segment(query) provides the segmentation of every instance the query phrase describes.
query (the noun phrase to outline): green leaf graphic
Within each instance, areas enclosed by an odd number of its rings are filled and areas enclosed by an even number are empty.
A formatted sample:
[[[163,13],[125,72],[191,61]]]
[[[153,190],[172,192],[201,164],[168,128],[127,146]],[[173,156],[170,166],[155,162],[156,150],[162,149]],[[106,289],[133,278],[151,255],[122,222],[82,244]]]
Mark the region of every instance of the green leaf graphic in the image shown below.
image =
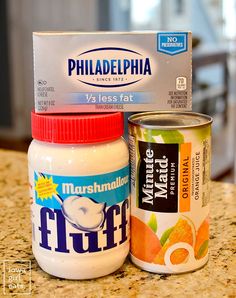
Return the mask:
[[[151,130],[152,137],[153,136],[159,136],[160,135],[162,131],[160,130],[155,129]]]
[[[152,131],[150,130],[144,130],[144,131],[143,135],[146,142],[150,142],[155,143],[155,140],[152,135]]]
[[[166,143],[168,144],[171,143],[180,144],[184,143],[184,138],[183,133],[182,135],[179,131],[175,130],[176,131],[163,131],[162,130],[161,135],[163,139],[165,144]]]
[[[154,213],[152,213],[149,220],[147,224],[153,231],[155,234],[157,231],[157,222],[156,217]]]
[[[144,135],[143,133],[145,141],[150,142],[156,143],[155,138],[153,137],[158,136],[162,133],[161,132],[160,130],[153,130],[145,129],[144,131]]]
[[[197,254],[197,257],[198,259],[202,257],[204,253],[208,248],[208,244],[209,240],[205,240],[202,245],[201,245]]]
[[[162,235],[161,239],[160,240],[161,245],[163,246],[169,237],[174,228],[175,227],[172,227],[166,230],[165,231]]]
[[[171,143],[180,144],[184,143],[184,136],[178,131],[177,130],[173,131],[169,130],[170,131],[162,130],[157,130],[145,129],[143,132],[144,141],[156,143],[154,136],[155,137],[160,135],[163,139],[164,143],[168,143],[167,144]]]
[[[202,142],[209,137],[210,137],[211,133],[211,127],[209,126],[205,127],[204,127],[200,129],[197,129],[195,133],[196,133],[196,135],[201,142],[202,140]]]

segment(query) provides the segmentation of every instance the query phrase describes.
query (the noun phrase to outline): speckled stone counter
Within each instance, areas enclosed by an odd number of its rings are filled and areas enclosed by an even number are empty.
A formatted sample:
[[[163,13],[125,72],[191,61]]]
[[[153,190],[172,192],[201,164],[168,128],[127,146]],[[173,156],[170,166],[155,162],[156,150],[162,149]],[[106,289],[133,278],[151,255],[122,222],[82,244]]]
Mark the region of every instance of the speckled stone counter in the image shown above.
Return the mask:
[[[10,267],[15,269],[21,260],[27,265],[31,260],[31,290],[30,283],[29,269],[24,275],[21,271],[18,275],[18,282],[26,286],[28,292],[34,297],[142,297],[236,297],[236,261],[235,257],[236,239],[236,221],[235,217],[236,211],[236,185],[212,182],[211,201],[211,214],[210,259],[205,267],[195,272],[181,275],[161,275],[148,273],[137,268],[127,260],[123,267],[112,275],[94,280],[80,281],[73,281],[55,278],[42,271],[37,264],[31,252],[31,234],[30,211],[28,194],[27,165],[26,154],[17,152],[0,150],[0,259],[3,265],[2,272],[0,297],[20,297],[16,293],[22,293],[22,289],[13,288],[10,292],[8,285],[10,281],[9,274],[16,274],[13,269],[10,273]]]

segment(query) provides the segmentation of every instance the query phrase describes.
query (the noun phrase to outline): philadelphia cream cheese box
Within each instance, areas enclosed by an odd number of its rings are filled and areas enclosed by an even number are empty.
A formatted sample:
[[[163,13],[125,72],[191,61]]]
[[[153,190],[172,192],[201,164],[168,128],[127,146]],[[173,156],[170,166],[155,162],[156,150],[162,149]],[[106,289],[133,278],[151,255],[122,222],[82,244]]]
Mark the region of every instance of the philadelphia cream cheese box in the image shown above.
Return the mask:
[[[81,112],[134,111],[169,110],[191,110],[192,105],[191,82],[192,50],[191,32],[149,32],[93,32],[89,33],[73,32],[33,32],[34,58],[35,111],[39,113],[64,113]]]

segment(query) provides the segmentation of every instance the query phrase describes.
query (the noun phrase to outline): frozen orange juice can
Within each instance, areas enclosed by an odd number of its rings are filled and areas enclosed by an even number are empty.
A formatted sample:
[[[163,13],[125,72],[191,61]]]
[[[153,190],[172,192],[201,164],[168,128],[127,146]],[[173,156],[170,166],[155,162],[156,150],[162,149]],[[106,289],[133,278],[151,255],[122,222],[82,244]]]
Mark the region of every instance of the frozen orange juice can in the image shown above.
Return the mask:
[[[134,264],[147,271],[159,273],[181,273],[195,270],[205,265],[208,260],[209,226],[210,172],[211,140],[211,128],[212,118],[202,114],[187,112],[148,112],[132,115],[129,119],[129,141],[131,165],[131,259]]]

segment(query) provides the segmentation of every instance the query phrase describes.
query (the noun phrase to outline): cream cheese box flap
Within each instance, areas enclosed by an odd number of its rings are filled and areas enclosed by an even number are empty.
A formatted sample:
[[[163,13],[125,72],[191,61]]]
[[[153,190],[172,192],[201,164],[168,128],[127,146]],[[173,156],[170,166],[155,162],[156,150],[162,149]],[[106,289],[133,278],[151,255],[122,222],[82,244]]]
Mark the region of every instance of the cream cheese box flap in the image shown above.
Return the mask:
[[[192,45],[191,32],[182,32],[93,32],[89,33],[73,32],[33,32],[34,58],[34,79],[35,101],[35,111],[40,113],[102,112],[109,111],[132,111],[165,110],[191,110],[192,102],[191,85]]]

